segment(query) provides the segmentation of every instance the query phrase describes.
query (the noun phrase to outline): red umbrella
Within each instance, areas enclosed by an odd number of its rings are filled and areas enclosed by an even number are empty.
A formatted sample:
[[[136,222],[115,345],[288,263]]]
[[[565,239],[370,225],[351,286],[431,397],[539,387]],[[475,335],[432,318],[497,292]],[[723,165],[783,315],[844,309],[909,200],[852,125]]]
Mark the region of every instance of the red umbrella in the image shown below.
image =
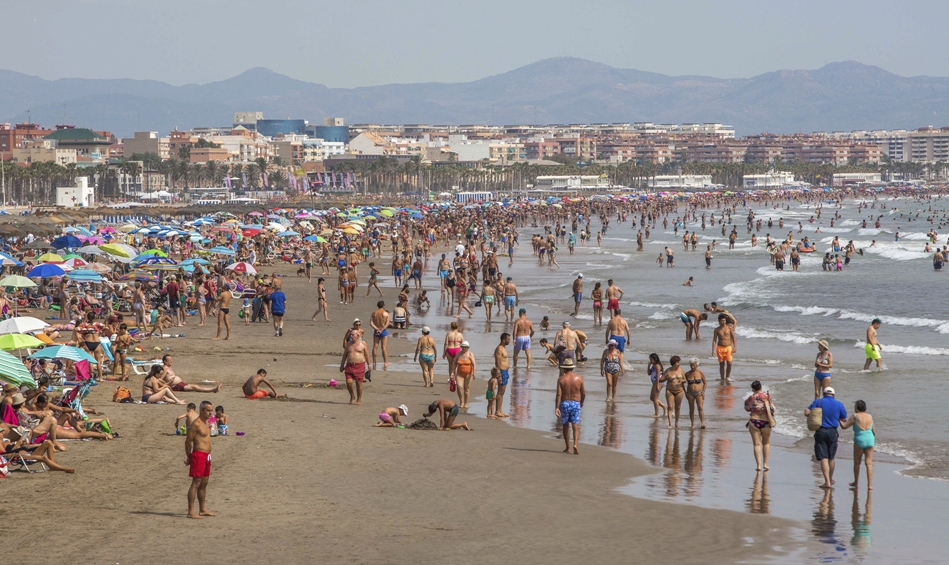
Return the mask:
[[[250,263],[244,262],[238,262],[227,266],[226,269],[230,270],[236,273],[249,274],[256,274],[257,270]]]

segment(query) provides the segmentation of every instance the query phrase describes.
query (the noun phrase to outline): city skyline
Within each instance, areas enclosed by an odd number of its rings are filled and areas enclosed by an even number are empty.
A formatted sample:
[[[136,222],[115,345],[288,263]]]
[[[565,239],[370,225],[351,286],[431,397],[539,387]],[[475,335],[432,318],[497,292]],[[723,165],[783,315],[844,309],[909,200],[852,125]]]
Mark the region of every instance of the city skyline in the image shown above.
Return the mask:
[[[359,2],[342,5],[321,1],[284,0],[264,7],[246,0],[148,3],[137,0],[88,0],[73,3],[49,0],[4,6],[7,21],[21,22],[5,31],[10,44],[24,47],[3,63],[3,68],[50,80],[62,78],[128,78],[156,80],[178,85],[219,81],[259,66],[297,79],[341,88],[425,82],[464,82],[503,73],[546,58],[561,56],[585,58],[615,67],[679,76],[692,75],[726,78],[745,78],[784,69],[815,69],[835,61],[858,61],[903,76],[949,76],[949,58],[934,54],[949,52],[949,38],[940,27],[949,15],[949,5],[927,1],[908,7],[885,2],[799,2],[787,7],[742,0],[723,2],[599,2],[581,5],[560,1],[505,3],[489,0],[476,5],[447,5],[426,0],[406,0],[400,3]],[[93,40],[88,49],[75,49],[77,34]]]

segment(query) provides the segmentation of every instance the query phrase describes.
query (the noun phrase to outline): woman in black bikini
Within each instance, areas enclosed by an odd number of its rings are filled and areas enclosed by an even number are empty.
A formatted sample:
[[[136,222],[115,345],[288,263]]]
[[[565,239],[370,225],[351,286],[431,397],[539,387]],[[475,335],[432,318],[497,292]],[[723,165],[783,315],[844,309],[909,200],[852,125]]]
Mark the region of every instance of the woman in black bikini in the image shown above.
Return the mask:
[[[95,316],[94,312],[89,312],[86,316],[85,321],[77,327],[77,331],[81,337],[80,346],[95,358],[97,366],[98,380],[103,380],[103,354],[100,345],[100,341],[99,326],[94,322]]]
[[[704,410],[704,397],[707,386],[707,382],[704,373],[698,369],[699,361],[696,357],[690,358],[690,370],[685,373],[685,377],[687,385],[686,394],[686,398],[689,404],[691,428],[694,428],[694,417],[696,405],[698,406],[698,411],[700,420],[701,428],[705,429]]]
[[[667,406],[661,402],[659,395],[662,388],[662,384],[659,380],[659,376],[663,374],[663,368],[658,354],[652,353],[649,357],[649,363],[647,371],[651,381],[650,398],[654,405],[655,412],[654,417],[659,418],[659,408],[662,407],[664,416],[667,411]]]
[[[620,375],[625,373],[624,368],[621,362],[616,340],[610,340],[607,348],[602,354],[600,369],[601,375],[605,377],[607,382],[607,402],[615,401],[617,387]]]
[[[673,428],[673,411],[675,415],[675,427],[678,427],[678,423],[680,414],[681,403],[684,396],[684,390],[683,385],[686,381],[683,370],[681,369],[679,356],[672,356],[670,359],[670,367],[664,371],[660,379],[660,383],[666,383],[666,400],[668,405],[667,414],[669,424],[669,428]]]
[[[750,419],[746,425],[753,439],[756,470],[768,470],[768,460],[770,449],[770,443],[771,427],[768,415],[768,409],[773,415],[774,409],[770,393],[763,392],[760,381],[756,380],[751,384],[752,394],[745,400],[744,407],[750,414]]]

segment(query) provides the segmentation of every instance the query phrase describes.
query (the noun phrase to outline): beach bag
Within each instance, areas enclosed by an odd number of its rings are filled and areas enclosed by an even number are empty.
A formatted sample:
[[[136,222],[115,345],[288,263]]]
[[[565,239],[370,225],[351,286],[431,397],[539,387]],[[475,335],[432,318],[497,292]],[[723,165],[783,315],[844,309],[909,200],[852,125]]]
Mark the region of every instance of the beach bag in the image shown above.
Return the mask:
[[[116,388],[113,394],[113,402],[126,402],[131,401],[125,399],[131,399],[131,390],[125,387],[120,386]]]
[[[450,384],[449,388],[451,392],[455,392],[456,390],[456,383],[455,379],[450,379]]]
[[[0,478],[6,478],[9,474],[8,462],[6,458],[0,455]]]
[[[809,431],[816,431],[821,428],[823,416],[822,411],[822,403],[823,399],[821,399],[821,407],[819,407],[812,409],[807,417],[807,426]]]
[[[776,424],[776,421],[774,417],[774,408],[772,403],[770,397],[766,396],[765,401],[766,412],[770,426],[773,428]]]

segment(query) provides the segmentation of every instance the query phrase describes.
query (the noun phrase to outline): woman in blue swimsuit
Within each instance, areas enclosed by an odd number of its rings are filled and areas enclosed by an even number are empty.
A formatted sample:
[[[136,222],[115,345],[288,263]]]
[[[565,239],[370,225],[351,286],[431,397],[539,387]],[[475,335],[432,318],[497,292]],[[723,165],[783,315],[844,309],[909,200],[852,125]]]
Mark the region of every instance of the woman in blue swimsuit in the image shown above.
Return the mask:
[[[866,467],[868,490],[873,490],[872,483],[873,474],[872,457],[875,444],[875,433],[872,416],[867,411],[866,403],[862,400],[856,400],[855,409],[846,421],[841,424],[841,428],[846,429],[852,426],[854,430],[854,481],[848,485],[854,489],[858,489],[861,459],[863,459]]]
[[[819,340],[818,345],[819,351],[816,357],[815,362],[814,384],[815,388],[815,398],[822,398],[824,388],[831,386],[831,369],[833,365],[833,356],[829,349],[829,343],[825,340]]]

